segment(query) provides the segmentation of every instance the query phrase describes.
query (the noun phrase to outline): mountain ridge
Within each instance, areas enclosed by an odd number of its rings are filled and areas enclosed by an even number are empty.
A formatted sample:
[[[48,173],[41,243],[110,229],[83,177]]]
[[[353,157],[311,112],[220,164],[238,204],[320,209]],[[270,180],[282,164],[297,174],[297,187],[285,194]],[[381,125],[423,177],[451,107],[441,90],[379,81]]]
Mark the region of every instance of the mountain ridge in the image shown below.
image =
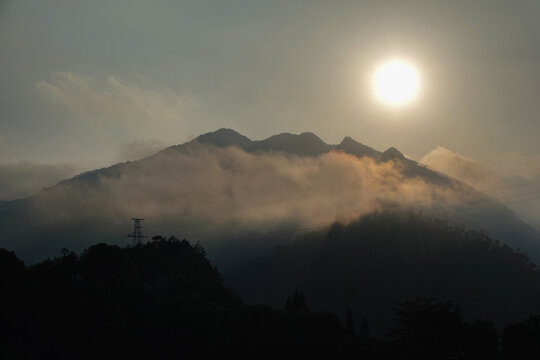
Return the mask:
[[[37,242],[43,243],[42,237],[48,238],[48,232],[43,232],[42,227],[52,222],[68,223],[73,214],[82,214],[91,218],[93,214],[86,214],[84,208],[78,208],[77,200],[90,195],[95,188],[119,179],[124,179],[127,172],[133,176],[145,176],[151,181],[159,184],[161,180],[158,176],[167,176],[167,169],[161,175],[144,172],[144,167],[152,168],[156,164],[167,163],[167,166],[177,166],[166,156],[179,154],[184,158],[189,158],[193,150],[205,146],[220,148],[236,147],[248,153],[282,153],[311,158],[332,152],[339,152],[349,154],[361,159],[365,157],[370,159],[375,163],[392,162],[405,179],[417,179],[438,186],[458,191],[464,196],[472,197],[485,201],[491,199],[467,185],[442,173],[434,171],[415,161],[407,158],[398,150],[392,147],[382,153],[347,136],[338,144],[327,144],[316,135],[308,132],[298,134],[282,133],[260,140],[252,140],[234,130],[222,128],[216,131],[203,134],[189,142],[169,147],[143,159],[115,164],[111,166],[82,173],[48,188],[33,196],[7,202],[0,202],[0,225],[5,230],[0,237],[0,246],[10,247]],[[497,202],[495,207],[478,211],[474,214],[470,212],[456,211],[452,219],[465,224],[470,227],[486,231],[494,238],[527,252],[531,258],[538,262],[540,258],[540,234],[520,219],[508,208]],[[107,191],[99,195],[105,204],[118,194]],[[16,236],[25,233],[25,242],[17,241]],[[55,243],[69,235],[56,233],[58,238]],[[106,234],[110,237],[116,232],[112,230]],[[218,166],[230,166],[221,162]],[[208,185],[212,185],[212,180],[208,179]],[[24,256],[25,251],[17,250]],[[233,166],[243,166],[239,163]],[[92,226],[89,220],[87,226]],[[42,260],[37,257],[34,261]]]

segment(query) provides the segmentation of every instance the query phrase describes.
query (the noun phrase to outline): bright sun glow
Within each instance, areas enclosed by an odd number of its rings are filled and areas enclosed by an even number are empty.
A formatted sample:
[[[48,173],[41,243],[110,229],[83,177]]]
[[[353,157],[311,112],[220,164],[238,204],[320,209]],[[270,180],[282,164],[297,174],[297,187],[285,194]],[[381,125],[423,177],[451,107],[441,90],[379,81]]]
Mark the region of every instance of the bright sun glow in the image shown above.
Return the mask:
[[[373,75],[372,81],[375,93],[378,98],[385,103],[394,106],[400,106],[410,102],[418,95],[420,84],[418,72],[414,66],[402,60],[392,60],[383,64],[376,69]]]

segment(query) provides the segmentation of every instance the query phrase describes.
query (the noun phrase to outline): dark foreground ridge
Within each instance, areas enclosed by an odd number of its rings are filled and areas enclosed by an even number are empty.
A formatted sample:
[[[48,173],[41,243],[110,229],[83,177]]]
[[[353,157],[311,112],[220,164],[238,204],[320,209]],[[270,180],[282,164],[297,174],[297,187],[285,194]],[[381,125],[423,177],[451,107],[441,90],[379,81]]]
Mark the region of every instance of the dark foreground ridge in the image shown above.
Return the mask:
[[[337,317],[329,313],[309,312],[305,308],[281,311],[262,306],[247,306],[234,294],[223,286],[219,273],[206,258],[203,247],[173,238],[155,237],[152,242],[125,248],[100,244],[90,247],[79,256],[64,249],[63,256],[27,268],[12,252],[0,249],[1,280],[0,285],[0,359],[25,358],[87,358],[119,356],[123,358],[217,358],[226,354],[244,357],[273,358],[284,355],[331,356],[344,349],[345,331]]]
[[[337,314],[344,314],[350,307],[358,317],[364,314],[375,320],[371,329],[381,336],[394,320],[392,309],[396,303],[419,297],[456,301],[461,305],[463,315],[472,320],[479,318],[491,320],[500,328],[513,321],[522,319],[533,313],[540,313],[540,271],[525,255],[480,233],[410,211],[395,211],[367,215],[347,225],[336,224],[328,229],[303,235],[287,246],[279,247],[272,256],[259,258],[226,275],[229,284],[248,302],[279,306],[283,298],[297,287],[301,287],[314,308],[330,310]]]
[[[283,300],[279,310],[261,305],[246,305],[232,292],[223,285],[220,275],[207,259],[203,248],[187,241],[157,236],[151,242],[124,248],[102,244],[91,246],[79,256],[64,249],[61,257],[27,267],[11,252],[0,249],[0,358],[89,358],[118,356],[124,358],[179,358],[210,359],[227,356],[236,358],[415,359],[494,359],[498,355],[507,359],[533,359],[540,354],[540,317],[532,316],[526,321],[514,323],[503,329],[500,342],[495,325],[487,320],[464,320],[460,306],[456,302],[422,298],[395,303],[395,320],[384,338],[373,338],[370,328],[375,320],[367,313],[358,322],[350,309],[343,313],[344,324],[332,313],[309,311],[310,298],[301,290],[292,291]],[[333,228],[333,232],[344,234],[344,230]]]

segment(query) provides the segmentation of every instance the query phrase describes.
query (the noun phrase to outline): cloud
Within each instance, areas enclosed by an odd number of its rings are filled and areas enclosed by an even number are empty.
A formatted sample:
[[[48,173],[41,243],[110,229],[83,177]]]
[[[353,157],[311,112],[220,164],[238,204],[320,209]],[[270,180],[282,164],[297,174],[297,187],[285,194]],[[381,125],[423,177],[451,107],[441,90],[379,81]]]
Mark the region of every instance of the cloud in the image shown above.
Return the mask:
[[[45,103],[52,104],[68,112],[75,118],[87,121],[97,125],[109,128],[115,126],[124,130],[130,129],[127,126],[138,127],[138,134],[150,135],[167,133],[173,131],[182,131],[190,133],[192,124],[186,120],[186,114],[198,106],[191,94],[179,94],[166,87],[143,87],[137,84],[125,81],[113,76],[101,80],[71,72],[54,72],[49,81],[41,81],[35,84],[35,90]]]
[[[162,151],[155,155],[136,162],[126,162],[107,168],[82,174],[73,181],[65,182],[39,194],[27,202],[34,225],[55,224],[57,229],[67,228],[48,236],[58,239],[78,239],[80,243],[98,238],[122,241],[122,236],[129,232],[131,217],[145,218],[145,230],[146,235],[171,234],[200,241],[210,249],[227,248],[231,243],[242,244],[242,249],[268,249],[284,241],[284,237],[312,229],[325,227],[336,221],[346,223],[368,213],[398,208],[411,208],[439,217],[470,222],[469,213],[462,217],[462,210],[494,205],[487,197],[458,182],[434,181],[429,177],[416,176],[407,165],[399,160],[380,162],[367,157],[359,158],[349,154],[334,151],[315,157],[305,157],[273,151],[249,153],[235,147],[219,148],[194,142]],[[41,239],[43,233],[37,232],[34,236]],[[79,233],[89,237],[81,240]]]
[[[488,168],[477,161],[454,152],[444,147],[437,147],[422,158],[420,162],[438,171],[448,175],[466,183],[480,190],[502,186],[503,182],[497,173]]]
[[[241,231],[261,231],[288,226],[317,226],[338,220],[346,221],[392,204],[428,207],[434,202],[454,194],[451,188],[426,183],[418,178],[404,176],[400,167],[391,161],[380,163],[368,158],[360,158],[340,152],[332,152],[316,157],[304,157],[273,152],[251,153],[235,148],[217,148],[197,143],[179,149],[169,150],[135,163],[127,163],[105,170],[98,175],[92,174],[91,186],[83,186],[79,183],[65,184],[54,191],[42,194],[37,204],[50,217],[54,208],[59,211],[58,218],[71,214],[98,216],[111,219],[129,219],[134,216],[142,217],[164,229],[169,225],[181,226],[183,230],[209,231],[213,229]]]
[[[422,158],[421,162],[439,171],[465,182],[495,198],[499,198],[507,204],[519,217],[535,227],[540,231],[540,200],[538,196],[540,181],[540,163],[534,153],[528,154],[513,152],[504,153],[488,159],[483,163],[453,152],[443,147],[438,147]]]
[[[51,186],[62,180],[69,178],[82,170],[75,165],[69,164],[46,164],[24,161],[18,161],[20,162],[0,163],[0,200],[11,200],[28,196],[38,192],[45,187]]]

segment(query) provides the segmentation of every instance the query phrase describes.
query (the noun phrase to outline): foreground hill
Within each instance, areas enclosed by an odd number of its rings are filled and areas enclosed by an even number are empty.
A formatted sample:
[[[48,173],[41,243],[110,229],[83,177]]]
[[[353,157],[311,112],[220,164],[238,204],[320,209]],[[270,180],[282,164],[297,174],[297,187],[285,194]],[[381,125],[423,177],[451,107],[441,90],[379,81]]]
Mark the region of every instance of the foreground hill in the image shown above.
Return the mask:
[[[68,359],[76,358],[89,359],[114,357],[140,359],[169,359],[173,358],[210,359],[226,355],[244,358],[258,358],[269,359],[292,355],[321,356],[334,357],[342,352],[347,334],[337,317],[328,313],[300,311],[281,311],[261,306],[244,306],[240,299],[222,285],[220,275],[206,258],[202,247],[172,238],[168,240],[157,236],[152,242],[126,248],[101,244],[90,247],[79,256],[66,251],[58,258],[27,267],[12,253],[0,248],[0,287],[0,357],[4,359],[33,358]]]
[[[415,297],[436,298],[446,301],[455,301],[461,305],[461,312],[467,320],[490,319],[500,326],[525,318],[529,313],[540,313],[540,271],[526,256],[482,234],[450,225],[445,222],[409,212],[391,212],[367,215],[348,225],[335,224],[330,229],[306,234],[289,245],[278,248],[274,254],[248,263],[226,276],[230,285],[248,302],[279,306],[284,296],[298,287],[302,288],[314,308],[327,310],[340,314],[350,308],[358,317],[366,315],[373,331],[381,335],[393,320],[392,308],[398,303]]]
[[[302,291],[296,290],[287,297],[284,310],[243,304],[241,300],[223,285],[217,269],[211,266],[202,247],[182,240],[157,236],[150,242],[124,248],[102,244],[90,247],[79,256],[64,249],[61,257],[27,267],[11,252],[0,248],[0,357],[8,359],[28,358],[81,359],[109,358],[114,357],[140,359],[210,359],[221,357],[244,359],[308,358],[313,359],[452,359],[456,358],[475,359],[536,359],[540,353],[538,345],[540,317],[532,315],[527,321],[510,324],[503,330],[499,347],[498,332],[490,321],[464,321],[458,303],[418,298],[394,304],[396,320],[389,329],[388,337],[381,339],[372,338],[370,329],[377,319],[372,313],[369,324],[365,316],[356,327],[352,311],[348,309],[344,325],[331,313],[310,310],[309,301]],[[513,281],[515,273],[508,269],[501,271]],[[341,290],[334,284],[327,289],[339,295]],[[511,253],[501,253],[503,259]],[[369,274],[357,274],[368,279]],[[489,307],[489,301],[479,304]]]
[[[525,252],[535,261],[540,260],[540,234],[516,217],[510,209],[461,182],[429,169],[407,158],[393,147],[381,153],[346,136],[340,144],[330,145],[311,133],[277,135],[256,142],[230,129],[221,129],[215,132],[202,135],[190,142],[168,148],[150,157],[84,173],[44,190],[35,196],[8,202],[0,202],[0,246],[16,251],[25,261],[34,262],[57,255],[60,248],[80,251],[91,244],[104,240],[117,244],[125,243],[123,236],[129,232],[131,217],[143,217],[150,232],[154,229],[200,239],[214,261],[223,266],[229,266],[267,252],[305,230],[324,226],[338,219],[344,222],[370,212],[396,206],[422,209],[433,216],[448,219],[485,232],[490,236]],[[279,237],[272,236],[275,231],[281,232]]]

